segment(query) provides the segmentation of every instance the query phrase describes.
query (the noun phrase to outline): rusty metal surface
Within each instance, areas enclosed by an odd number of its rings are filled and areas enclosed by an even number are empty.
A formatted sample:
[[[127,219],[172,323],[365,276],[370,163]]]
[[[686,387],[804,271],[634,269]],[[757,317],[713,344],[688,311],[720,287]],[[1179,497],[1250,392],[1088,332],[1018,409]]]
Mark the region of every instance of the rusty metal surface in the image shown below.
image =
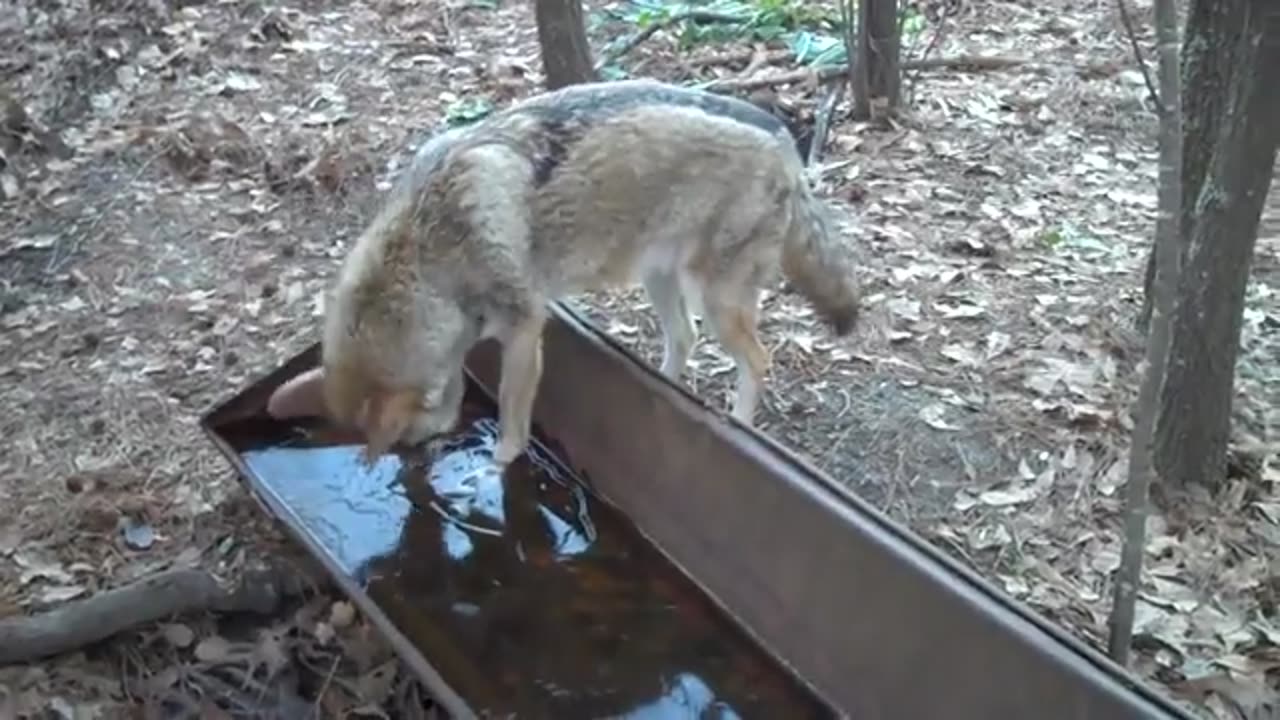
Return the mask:
[[[858,719],[1038,717],[1047,720],[1188,717],[1098,654],[1010,600],[972,573],[881,515],[770,439],[733,422],[674,385],[564,307],[557,305],[544,342],[545,370],[535,409],[535,424],[553,432],[564,459],[601,495],[622,509],[651,541],[693,578],[723,609],[845,714]],[[313,348],[210,414],[204,424],[210,435],[272,512],[283,519],[315,554],[326,560],[323,545],[304,531],[286,503],[269,494],[219,428],[259,413],[271,388],[316,362]],[[337,560],[325,563],[360,607],[378,624],[446,707],[459,717],[472,715],[473,707],[440,673],[441,658],[431,657],[406,635],[404,618],[397,622]],[[468,369],[482,386],[497,387],[497,353],[493,344],[481,344],[469,358]]]

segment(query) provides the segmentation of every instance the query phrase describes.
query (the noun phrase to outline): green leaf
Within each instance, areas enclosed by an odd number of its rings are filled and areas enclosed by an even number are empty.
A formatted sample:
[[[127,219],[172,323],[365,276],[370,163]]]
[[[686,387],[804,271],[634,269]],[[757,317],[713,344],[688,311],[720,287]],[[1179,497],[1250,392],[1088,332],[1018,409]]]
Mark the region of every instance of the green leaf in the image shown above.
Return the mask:
[[[447,108],[445,113],[446,121],[450,127],[456,127],[473,123],[487,116],[493,112],[493,105],[487,98],[477,97],[468,97],[454,102]]]

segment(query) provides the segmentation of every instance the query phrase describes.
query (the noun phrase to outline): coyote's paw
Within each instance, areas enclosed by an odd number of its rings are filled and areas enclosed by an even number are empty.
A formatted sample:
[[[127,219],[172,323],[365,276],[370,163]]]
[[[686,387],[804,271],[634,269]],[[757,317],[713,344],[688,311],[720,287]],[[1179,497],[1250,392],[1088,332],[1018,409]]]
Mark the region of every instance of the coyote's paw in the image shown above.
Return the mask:
[[[525,449],[525,443],[507,436],[500,437],[494,453],[494,459],[497,464],[504,466],[509,464],[515,460]]]

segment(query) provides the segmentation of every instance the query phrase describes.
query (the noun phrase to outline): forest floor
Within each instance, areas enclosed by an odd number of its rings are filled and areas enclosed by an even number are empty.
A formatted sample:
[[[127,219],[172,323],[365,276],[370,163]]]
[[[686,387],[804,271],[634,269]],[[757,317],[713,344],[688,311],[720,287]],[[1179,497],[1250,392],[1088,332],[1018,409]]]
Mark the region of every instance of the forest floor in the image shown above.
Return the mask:
[[[384,189],[424,136],[445,123],[537,91],[541,70],[530,3],[382,0],[259,3],[54,0],[19,4],[0,20],[4,90],[25,108],[27,129],[8,116],[0,186],[0,399],[5,452],[0,457],[0,617],[37,612],[172,567],[198,567],[229,577],[280,551],[284,542],[196,426],[202,412],[314,341],[324,287]],[[904,42],[904,59],[986,56],[1019,60],[997,69],[950,65],[907,72],[907,109],[895,121],[854,124],[841,103],[824,153],[821,188],[862,257],[866,320],[853,338],[833,340],[796,297],[774,292],[766,298],[762,332],[775,360],[758,425],[895,518],[1094,647],[1105,644],[1141,339],[1132,329],[1156,207],[1155,115],[1113,2],[939,3]],[[1280,205],[1277,200],[1264,223],[1248,297],[1237,383],[1235,450],[1254,459],[1216,494],[1193,498],[1152,517],[1138,618],[1136,673],[1207,717],[1233,717],[1231,706],[1260,711],[1280,689],[1280,376]],[[219,692],[229,656],[274,667],[277,681],[228,691],[241,703],[290,708],[404,707],[419,692],[369,625],[337,597],[322,595],[256,625],[204,615],[141,628],[41,664],[0,669],[0,718],[46,707],[65,717],[110,717],[141,698]],[[610,67],[670,81],[763,77],[796,69],[795,61],[721,27],[722,37],[681,44],[674,31],[656,34]],[[638,292],[614,292],[574,299],[602,326],[655,363],[660,349],[654,317]],[[691,386],[711,403],[725,403],[733,366],[712,341],[695,351]],[[598,55],[610,40],[635,32],[620,3],[590,2],[590,33]],[[825,92],[812,80],[772,87],[773,100],[805,122]],[[1132,5],[1146,57],[1153,57],[1150,1]],[[814,2],[805,14],[836,11]]]

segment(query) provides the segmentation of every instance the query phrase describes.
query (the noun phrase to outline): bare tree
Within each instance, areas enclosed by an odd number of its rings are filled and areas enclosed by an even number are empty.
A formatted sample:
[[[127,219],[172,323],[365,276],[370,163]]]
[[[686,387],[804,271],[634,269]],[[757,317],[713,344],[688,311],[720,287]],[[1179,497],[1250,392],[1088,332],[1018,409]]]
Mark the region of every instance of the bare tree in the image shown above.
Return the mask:
[[[586,34],[581,0],[535,0],[535,15],[547,90],[552,90],[569,85],[596,80],[597,76],[593,66],[590,48]]]
[[[1109,652],[1119,664],[1127,664],[1132,635],[1137,593],[1140,585],[1151,481],[1154,427],[1160,383],[1165,374],[1169,348],[1170,322],[1181,255],[1179,227],[1182,216],[1182,104],[1179,71],[1179,44],[1176,0],[1156,0],[1154,9],[1158,44],[1160,97],[1159,166],[1159,207],[1153,255],[1157,260],[1151,286],[1154,301],[1145,359],[1145,371],[1136,408],[1136,419],[1130,451],[1122,555],[1116,577],[1114,599],[1110,621]]]
[[[1272,0],[1191,0],[1186,28],[1183,68],[1185,94],[1182,178],[1185,196],[1180,223],[1183,258],[1171,324],[1169,362],[1160,394],[1155,430],[1154,465],[1162,482],[1181,488],[1191,483],[1218,484],[1225,474],[1236,361],[1241,330],[1245,294],[1262,211],[1270,186],[1280,137],[1280,17],[1280,4]]]
[[[868,119],[899,107],[901,92],[900,32],[898,20],[898,4],[896,0],[859,0],[857,10],[856,55],[851,54],[851,79],[854,103],[853,114],[856,119]],[[849,8],[843,11],[847,22],[854,12]],[[846,47],[852,44],[846,35]],[[845,0],[846,9],[853,1]]]

